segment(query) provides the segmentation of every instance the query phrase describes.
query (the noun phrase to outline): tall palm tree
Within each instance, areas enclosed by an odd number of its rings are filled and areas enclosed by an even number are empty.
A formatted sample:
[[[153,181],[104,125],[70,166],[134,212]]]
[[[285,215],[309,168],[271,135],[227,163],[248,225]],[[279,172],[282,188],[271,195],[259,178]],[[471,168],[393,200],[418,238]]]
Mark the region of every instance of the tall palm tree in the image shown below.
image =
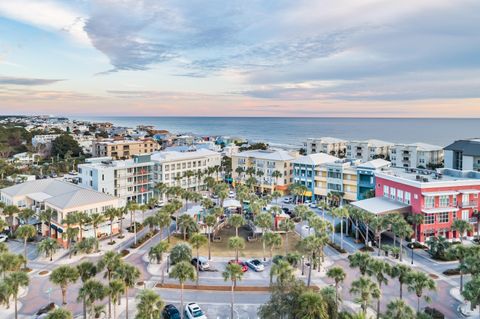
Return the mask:
[[[144,204],[140,204],[142,205],[139,205],[139,209],[142,213],[142,221],[144,221],[145,220],[144,216],[146,211],[149,209],[148,205]]]
[[[391,272],[390,274],[392,278],[398,278],[399,284],[399,297],[401,301],[403,298],[403,285],[407,283],[408,277],[408,275],[412,272],[411,268],[403,264],[398,264],[393,267],[392,266]]]
[[[113,224],[114,220],[118,217],[118,210],[115,208],[108,208],[104,213],[105,218],[106,218],[109,220],[110,224],[110,245],[112,245],[114,244],[113,239]]]
[[[474,256],[478,258],[478,255],[480,251],[480,247],[476,245],[474,246],[455,245],[448,248],[446,255],[458,260],[460,264],[458,268],[460,273],[460,292],[463,291],[464,273],[471,273],[470,268],[469,270],[465,262],[466,259],[471,256]]]
[[[272,196],[275,191],[275,186],[278,185],[278,179],[282,177],[282,173],[280,171],[276,170],[274,170],[271,174],[272,179],[273,177],[272,183],[274,180],[274,184],[272,186]]]
[[[265,234],[262,239],[269,248],[270,255],[270,259],[274,258],[273,257],[273,251],[276,247],[277,248],[281,247],[282,243],[282,239],[280,235],[281,234],[270,232],[269,232]]]
[[[277,262],[272,264],[270,272],[270,285],[272,285],[273,279],[274,276],[276,279],[277,284],[281,285],[282,286],[288,282],[292,281],[294,278],[294,270],[293,268],[288,261],[284,260],[280,260]]]
[[[387,276],[391,274],[391,268],[390,264],[384,261],[377,259],[370,259],[367,266],[367,274],[375,278],[378,286],[381,291],[382,287],[382,284],[387,284],[388,282]],[[380,318],[380,314],[381,296],[377,298],[377,319]]]
[[[24,224],[28,224],[28,221],[36,215],[35,211],[29,208],[24,208],[19,212],[18,216],[22,222]]]
[[[419,225],[423,224],[424,220],[424,215],[422,214],[412,214],[407,217],[409,222],[410,222],[414,225],[414,229],[415,239],[418,240],[418,231]]]
[[[366,316],[368,306],[370,303],[372,298],[375,299],[379,299],[381,295],[381,292],[377,284],[367,277],[363,276],[357,280],[352,282],[350,292],[351,293],[359,296],[357,300],[361,304],[362,312]]]
[[[243,216],[238,214],[234,214],[228,219],[228,223],[235,228],[236,234],[237,237],[238,235],[238,229],[244,225],[246,224],[246,222]]]
[[[135,317],[137,319],[154,319],[161,318],[161,314],[164,306],[164,303],[161,298],[157,293],[152,290],[147,289],[141,291],[137,296],[138,301],[137,306],[137,313]]]
[[[127,203],[126,210],[130,212],[130,227],[133,227],[134,237],[134,243],[136,246],[137,240],[137,230],[135,218],[136,211],[140,208],[139,207],[138,203],[131,201],[130,201]]]
[[[16,229],[16,236],[23,239],[24,243],[24,254],[25,262],[24,266],[26,270],[27,267],[27,263],[28,259],[27,254],[27,240],[35,236],[36,234],[36,230],[34,226],[30,225],[22,225]]]
[[[327,305],[320,294],[312,291],[307,291],[302,293],[299,297],[298,304],[298,312],[299,318],[309,318],[328,319],[328,309]]]
[[[3,214],[8,217],[9,217],[11,222],[9,224],[10,232],[12,232],[13,234],[15,223],[15,215],[17,215],[20,211],[20,210],[17,206],[13,205],[8,205],[3,208]]]
[[[156,245],[151,247],[149,251],[149,257],[150,261],[154,260],[158,263],[161,263],[163,259],[163,254],[167,252],[169,247],[169,246],[168,242],[162,241],[157,244]],[[162,267],[162,282],[163,284],[164,280],[165,267],[166,266]]]
[[[240,166],[236,168],[235,171],[236,172],[238,176],[236,177],[238,178],[237,182],[240,183],[242,179],[242,175],[243,175],[245,171],[244,171],[243,167]]]
[[[331,267],[327,272],[327,276],[331,278],[335,281],[335,302],[337,310],[338,308],[338,303],[339,297],[338,292],[339,284],[343,282],[346,277],[346,274],[342,267]]]
[[[417,313],[420,313],[420,300],[423,295],[425,290],[435,291],[436,287],[435,283],[428,275],[423,272],[419,271],[414,271],[409,274],[407,281],[408,290],[415,293],[417,297]],[[428,302],[430,297],[424,296],[425,300]]]
[[[230,280],[231,282],[231,307],[230,318],[234,319],[234,291],[237,281],[239,281],[242,279],[244,272],[243,274],[242,268],[239,264],[233,263],[231,263],[226,266],[225,270],[222,274],[224,281]]]
[[[460,219],[458,219],[453,221],[451,228],[456,231],[459,235],[461,243],[463,244],[463,241],[465,233],[473,230],[473,228],[471,224],[468,221]]]
[[[266,244],[264,239],[263,238],[265,234],[266,231],[271,229],[273,225],[273,219],[270,213],[265,212],[260,214],[255,218],[255,222],[257,226],[259,226],[262,230],[262,234],[263,260],[266,261],[265,250],[266,249],[265,244]]]
[[[393,300],[387,304],[387,310],[383,318],[388,319],[416,319],[417,317],[413,309],[402,300],[400,299],[396,299],[398,300]]]
[[[288,255],[289,239],[289,233],[293,231],[295,228],[295,224],[290,218],[283,220],[280,224],[280,229],[284,231],[285,231],[285,255]]]
[[[381,245],[382,233],[386,231],[388,229],[390,221],[389,221],[388,217],[382,216],[375,216],[371,218],[369,222],[369,226],[372,230],[373,231],[375,236],[378,241],[378,256],[382,255],[381,254]]]
[[[51,273],[49,278],[52,283],[56,285],[60,286],[62,295],[62,304],[65,305],[67,304],[67,291],[68,285],[75,283],[79,279],[79,274],[76,268],[67,265],[63,265],[54,269]]]
[[[125,313],[126,319],[128,319],[128,289],[134,287],[137,281],[140,277],[140,272],[137,267],[124,263],[116,269],[114,274],[114,278],[121,280],[124,284],[124,293],[126,301],[125,302]]]
[[[98,231],[98,226],[104,222],[105,221],[105,217],[103,214],[97,213],[94,213],[90,214],[90,221],[92,225],[94,232],[94,237],[98,239],[98,234],[97,229]],[[97,244],[96,251],[98,251],[98,241]]]
[[[108,285],[108,296],[110,301],[113,306],[113,318],[117,318],[117,305],[125,289],[125,284],[120,280],[117,279],[110,281]]]
[[[369,261],[371,258],[369,254],[361,252],[357,252],[347,257],[349,258],[349,266],[352,268],[359,268],[360,271],[362,275],[366,274]]]
[[[238,263],[239,257],[239,250],[246,248],[245,247],[245,241],[243,238],[236,236],[234,237],[229,238],[228,245],[229,248],[235,250],[235,259]]]
[[[205,223],[208,228],[207,230],[208,236],[208,259],[211,260],[211,235],[213,231],[213,227],[215,226],[217,222],[217,218],[216,216],[212,214],[208,214],[205,218]]]
[[[340,232],[341,237],[340,244],[342,250],[343,248],[343,241],[344,243],[343,236],[343,225],[344,219],[349,217],[349,212],[347,208],[343,207],[339,207],[332,210],[332,215],[340,219]]]
[[[197,260],[196,265],[196,273],[197,271],[196,278],[196,283],[197,287],[198,285],[199,262],[199,249],[207,243],[207,239],[204,235],[199,233],[194,233],[190,239],[190,243],[192,246],[196,251],[196,256]]]
[[[24,287],[28,287],[29,283],[29,279],[27,274],[24,272],[15,271],[10,274],[5,278],[5,282],[8,287],[9,287],[11,294],[12,295],[14,299],[14,303],[15,319],[19,318],[18,317],[18,295],[20,288]]]
[[[311,274],[314,255],[316,251],[316,237],[312,235],[309,235],[301,240],[298,245],[299,246],[299,250],[307,256],[309,264],[308,271],[307,287],[309,287],[311,282]]]
[[[156,215],[157,219],[158,227],[160,227],[160,231],[161,235],[163,235],[164,229],[167,228],[167,234],[168,232],[167,238],[168,244],[170,241],[170,227],[172,220],[169,212],[164,210],[160,210]]]
[[[122,263],[121,255],[113,251],[109,251],[104,254],[104,255],[100,260],[98,263],[98,269],[100,270],[105,269],[105,276],[108,280],[108,283],[110,283],[114,274],[115,271],[120,267],[121,267]],[[108,313],[110,317],[111,315],[111,304],[110,295],[109,297]]]
[[[407,237],[411,237],[414,232],[410,224],[408,224],[403,218],[400,222],[396,223],[394,227],[394,231],[399,238],[400,240],[400,261],[403,261],[403,240]]]
[[[83,234],[83,229],[85,225],[90,223],[91,221],[90,216],[85,212],[78,212],[77,214],[76,212],[76,217],[77,221],[80,231],[79,230],[80,236],[80,240],[82,240],[84,239]]]
[[[50,257],[50,261],[54,260],[53,259],[53,255],[60,247],[60,246],[56,240],[52,238],[45,238],[37,244],[37,250],[40,254],[45,253],[46,257]]]
[[[87,260],[80,263],[76,265],[76,268],[79,275],[80,280],[84,283],[88,280],[96,276],[99,270],[97,266],[92,262]]]
[[[180,284],[181,288],[181,302],[180,307],[181,311],[181,318],[183,319],[184,317],[184,311],[183,313],[184,305],[183,307],[184,301],[183,293],[184,289],[184,284],[187,280],[191,280],[191,281],[195,280],[195,269],[189,262],[185,261],[181,261],[181,262],[175,264],[172,269],[170,273],[170,277],[178,280]]]
[[[104,287],[101,282],[95,279],[88,279],[81,287],[78,292],[77,301],[81,301],[83,305],[83,315],[84,319],[87,319],[87,308],[88,306],[92,311],[95,305],[95,301],[101,300],[106,296],[108,292],[108,288]],[[128,313],[127,316],[128,319]]]
[[[196,223],[192,216],[188,215],[189,214],[185,214],[178,217],[177,224],[182,230],[183,238],[184,241],[186,241],[186,237],[189,229],[196,225]]]

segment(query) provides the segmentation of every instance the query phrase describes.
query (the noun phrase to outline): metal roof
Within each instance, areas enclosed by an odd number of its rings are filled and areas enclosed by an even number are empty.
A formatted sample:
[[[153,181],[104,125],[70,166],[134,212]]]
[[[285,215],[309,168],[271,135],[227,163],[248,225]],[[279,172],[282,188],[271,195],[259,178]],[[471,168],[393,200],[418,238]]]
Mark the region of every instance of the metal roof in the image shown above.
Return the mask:
[[[463,153],[463,155],[472,156],[480,156],[480,141],[476,140],[458,140],[453,143],[445,147],[444,150],[458,151]]]
[[[411,206],[406,204],[383,197],[375,197],[371,198],[354,202],[353,201],[352,205],[375,215],[389,213],[397,212],[401,212],[409,208]]]

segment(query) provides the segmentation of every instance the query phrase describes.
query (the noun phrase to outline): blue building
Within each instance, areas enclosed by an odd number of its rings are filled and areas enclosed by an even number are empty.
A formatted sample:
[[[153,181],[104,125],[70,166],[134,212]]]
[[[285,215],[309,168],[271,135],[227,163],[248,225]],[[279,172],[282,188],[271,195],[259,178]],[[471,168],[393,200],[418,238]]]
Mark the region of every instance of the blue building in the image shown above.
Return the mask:
[[[375,191],[375,171],[380,170],[384,168],[390,167],[391,163],[388,161],[381,159],[376,159],[371,161],[361,164],[357,166],[357,200],[362,200],[368,198],[368,194]]]

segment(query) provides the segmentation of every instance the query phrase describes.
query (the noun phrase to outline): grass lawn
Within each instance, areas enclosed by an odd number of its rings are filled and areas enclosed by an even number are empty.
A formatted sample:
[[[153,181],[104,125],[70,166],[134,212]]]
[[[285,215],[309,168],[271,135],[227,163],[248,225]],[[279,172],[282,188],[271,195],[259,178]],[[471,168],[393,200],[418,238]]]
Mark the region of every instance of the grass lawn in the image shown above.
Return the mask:
[[[228,239],[235,236],[235,228],[226,226],[218,234],[221,238],[221,242],[211,242],[211,250],[212,256],[223,257],[235,257],[235,251],[228,248]],[[239,236],[245,239],[245,249],[238,252],[241,258],[246,259],[254,257],[259,258],[263,256],[261,234],[256,241],[248,242],[246,237],[252,234],[248,229],[242,227],[239,230]],[[295,251],[295,248],[300,238],[296,233],[291,232],[288,237],[289,243],[289,252]],[[284,255],[285,253],[285,235],[282,233],[282,247],[273,250],[273,255],[279,254]],[[178,243],[183,242],[183,238],[182,235],[176,235],[171,237],[171,247]],[[199,251],[201,256],[208,256],[208,247],[206,244],[203,248],[202,246]],[[266,246],[266,256],[269,257],[269,248]],[[192,252],[195,256],[195,251]]]

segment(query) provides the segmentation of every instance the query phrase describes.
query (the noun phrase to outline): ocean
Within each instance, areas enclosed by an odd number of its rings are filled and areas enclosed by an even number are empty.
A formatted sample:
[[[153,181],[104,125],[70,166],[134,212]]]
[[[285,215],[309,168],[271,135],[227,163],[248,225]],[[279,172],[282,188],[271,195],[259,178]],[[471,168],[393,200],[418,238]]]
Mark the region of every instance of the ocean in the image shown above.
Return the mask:
[[[73,117],[71,118],[92,121],[108,121],[118,126],[136,127],[138,125],[152,125],[159,129],[164,129],[174,133],[191,133],[199,135],[223,135],[243,137],[251,141],[264,141],[273,146],[296,147],[301,147],[306,139],[310,137],[331,137],[360,140],[367,139],[379,139],[391,142],[402,143],[422,142],[436,145],[445,146],[456,140],[464,138],[480,137],[480,119],[444,119],[422,118],[296,118],[274,117],[155,117]]]

